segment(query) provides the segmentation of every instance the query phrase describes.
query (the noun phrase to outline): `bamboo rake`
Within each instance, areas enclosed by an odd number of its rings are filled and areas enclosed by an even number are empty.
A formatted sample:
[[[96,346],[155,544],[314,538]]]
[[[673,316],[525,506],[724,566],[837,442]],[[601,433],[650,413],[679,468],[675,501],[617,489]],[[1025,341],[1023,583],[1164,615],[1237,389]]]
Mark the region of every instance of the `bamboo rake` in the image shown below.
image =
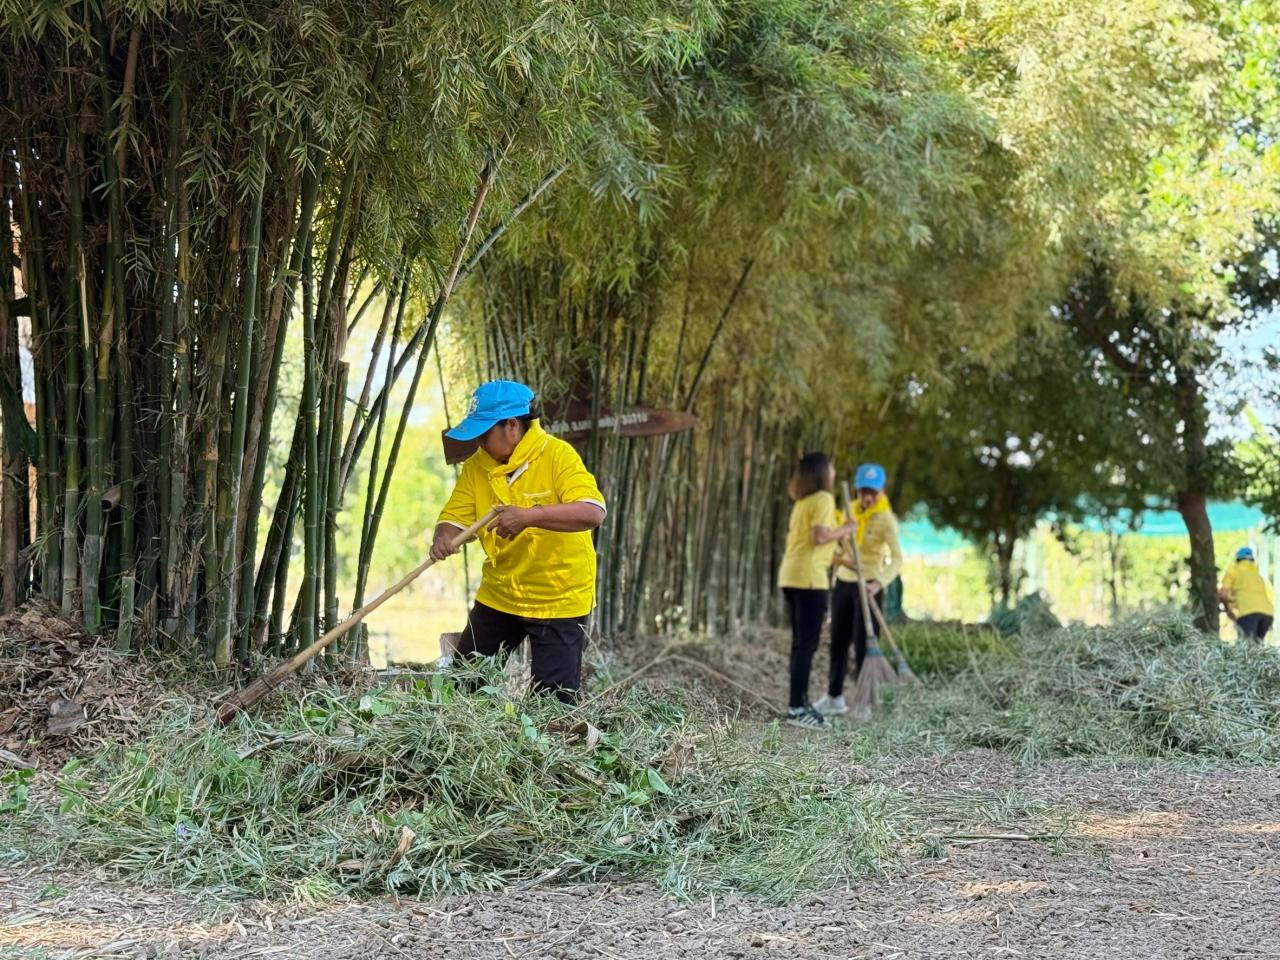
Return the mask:
[[[367,604],[354,611],[351,616],[331,629],[312,644],[235,694],[217,709],[216,718],[218,725],[225,725],[240,712],[254,706],[309,660],[362,621],[385,602],[403,590],[435,563],[434,559],[428,558],[393,585]],[[459,549],[496,517],[496,511],[491,510],[467,528],[459,532],[450,543],[453,549]]]

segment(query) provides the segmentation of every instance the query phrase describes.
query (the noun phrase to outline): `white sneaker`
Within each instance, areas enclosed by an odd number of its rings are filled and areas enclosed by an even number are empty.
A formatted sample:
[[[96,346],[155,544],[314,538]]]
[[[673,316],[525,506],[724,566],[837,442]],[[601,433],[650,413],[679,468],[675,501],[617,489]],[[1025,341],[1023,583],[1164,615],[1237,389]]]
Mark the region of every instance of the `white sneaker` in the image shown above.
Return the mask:
[[[812,705],[816,711],[825,716],[838,716],[846,714],[849,709],[843,696],[832,697],[828,695],[824,695]]]

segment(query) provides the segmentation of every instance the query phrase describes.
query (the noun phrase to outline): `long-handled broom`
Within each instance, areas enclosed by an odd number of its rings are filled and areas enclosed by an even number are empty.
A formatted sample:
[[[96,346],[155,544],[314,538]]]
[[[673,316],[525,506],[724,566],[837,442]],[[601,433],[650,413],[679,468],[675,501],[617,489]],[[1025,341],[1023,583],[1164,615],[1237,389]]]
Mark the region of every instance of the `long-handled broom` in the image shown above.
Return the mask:
[[[848,538],[846,544],[853,559],[858,580],[858,586],[867,645],[865,658],[857,676],[851,699],[852,711],[855,719],[868,720],[881,701],[881,691],[884,686],[899,682],[899,674],[888,662],[880,648],[872,620],[871,603],[866,587],[856,535]],[[852,500],[848,483],[844,482],[842,488],[846,517],[853,518]]]
[[[349,618],[331,629],[309,646],[233,695],[216,710],[216,721],[224,726],[240,712],[253,706],[275,689],[288,677],[335,640],[347,632],[389,599],[403,590],[436,562],[429,558],[407,574],[398,582],[352,614]],[[495,518],[498,512],[491,510],[467,528],[459,532],[451,542],[453,549],[459,549]]]
[[[885,638],[895,661],[896,670],[900,679],[912,686],[922,686],[923,684],[919,677],[912,672],[902,650],[897,643],[887,621],[878,605],[872,605],[871,610],[880,628],[881,633]]]

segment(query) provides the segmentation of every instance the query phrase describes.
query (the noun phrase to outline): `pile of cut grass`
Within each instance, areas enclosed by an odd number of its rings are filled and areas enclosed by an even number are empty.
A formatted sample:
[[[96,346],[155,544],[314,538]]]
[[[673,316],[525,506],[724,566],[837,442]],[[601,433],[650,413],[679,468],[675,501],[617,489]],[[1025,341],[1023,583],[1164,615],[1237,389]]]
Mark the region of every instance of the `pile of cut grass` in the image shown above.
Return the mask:
[[[987,623],[1005,637],[1022,636],[1034,636],[1062,628],[1063,624],[1053,612],[1047,598],[1041,592],[1034,592],[1018,599],[1014,606],[1010,607],[1002,603],[992,610]]]
[[[949,682],[901,694],[878,720],[869,737],[884,751],[950,750],[974,747],[998,748],[1026,761],[1060,756],[1197,758],[1258,763],[1280,762],[1280,650],[1249,644],[1228,644],[1201,632],[1182,616],[1131,619],[1109,627],[1070,627],[1015,637],[1009,651],[981,654]]]
[[[906,657],[913,672],[931,682],[949,679],[964,671],[979,657],[1007,655],[1012,651],[1012,644],[996,630],[988,626],[926,621],[912,621],[892,627],[894,638]]]
[[[293,701],[267,730],[246,717],[228,731],[179,719],[143,743],[106,748],[83,762],[71,762],[59,777],[60,810],[30,809],[19,816],[28,853],[100,865],[136,882],[230,893],[320,899],[341,893],[456,893],[537,883],[648,878],[682,898],[735,889],[777,901],[864,873],[889,852],[893,838],[876,791],[832,785],[812,757],[780,754],[786,744],[747,743],[725,727],[692,717],[682,705],[633,690],[620,700],[563,718],[563,708],[541,697],[514,703],[492,685],[467,696],[438,676],[407,691],[386,689],[356,699],[318,690]],[[590,720],[592,731],[564,729],[580,719]]]

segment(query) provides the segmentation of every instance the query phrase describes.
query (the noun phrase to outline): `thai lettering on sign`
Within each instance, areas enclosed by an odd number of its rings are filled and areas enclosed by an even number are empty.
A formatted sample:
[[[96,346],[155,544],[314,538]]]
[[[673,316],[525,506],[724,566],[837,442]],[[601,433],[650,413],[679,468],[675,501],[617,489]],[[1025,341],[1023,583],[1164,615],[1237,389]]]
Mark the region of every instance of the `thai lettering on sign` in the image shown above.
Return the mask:
[[[636,410],[615,414],[608,414],[600,417],[598,424],[598,429],[605,430],[648,423],[651,418],[648,410]],[[590,430],[593,422],[590,418],[570,421],[560,420],[548,424],[545,428],[548,433],[555,435]]]

